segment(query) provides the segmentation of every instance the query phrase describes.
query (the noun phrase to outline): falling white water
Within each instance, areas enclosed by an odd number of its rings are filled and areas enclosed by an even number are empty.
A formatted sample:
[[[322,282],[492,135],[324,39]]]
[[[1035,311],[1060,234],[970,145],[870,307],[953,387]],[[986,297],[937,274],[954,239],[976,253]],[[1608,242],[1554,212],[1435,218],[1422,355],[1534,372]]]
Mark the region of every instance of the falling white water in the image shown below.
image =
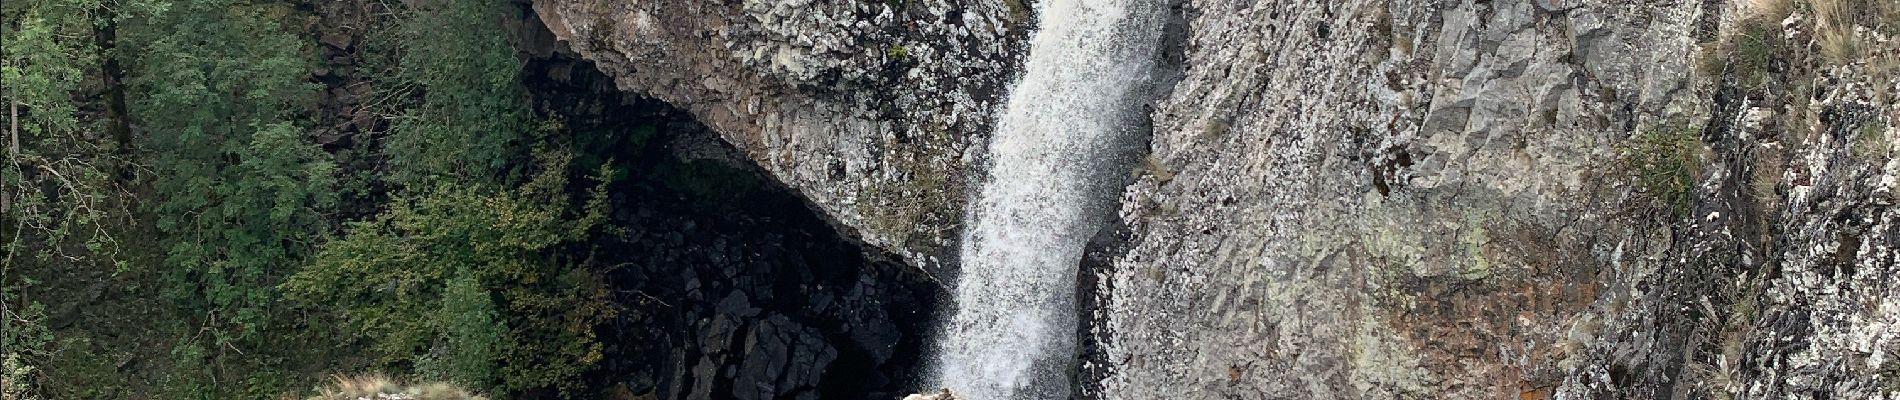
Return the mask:
[[[960,274],[955,291],[955,314],[947,328],[937,356],[938,384],[970,400],[1066,399],[1075,365],[1076,306],[1075,280],[1084,245],[1102,223],[1102,205],[1114,198],[1111,175],[1127,173],[1110,153],[1135,130],[1157,54],[1165,13],[1164,0],[1045,0],[1038,2],[1039,30],[1032,39],[1021,80],[1013,89],[988,151],[991,161],[985,182],[967,218]]]

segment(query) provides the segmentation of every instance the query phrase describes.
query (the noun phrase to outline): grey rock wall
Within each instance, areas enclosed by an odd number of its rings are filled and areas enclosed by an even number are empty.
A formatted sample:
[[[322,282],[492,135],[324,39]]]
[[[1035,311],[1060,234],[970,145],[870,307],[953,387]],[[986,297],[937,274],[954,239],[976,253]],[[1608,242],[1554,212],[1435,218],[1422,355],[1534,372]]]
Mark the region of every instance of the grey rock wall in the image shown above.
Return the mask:
[[[767,0],[677,1],[534,0],[533,8],[561,42],[602,67],[623,90],[649,95],[689,111],[782,182],[804,194],[812,203],[869,243],[896,251],[914,264],[929,267],[944,265],[956,241],[968,184],[968,170],[978,155],[1004,88],[1015,67],[1014,56],[1028,16],[1018,2],[959,0],[857,1]]]
[[[1759,22],[1786,44],[1771,45],[1759,66],[1746,65],[1753,49],[1736,46],[1747,10],[1731,2],[1337,1],[1299,2],[1188,0],[1182,8],[1190,26],[1184,80],[1159,104],[1151,158],[1121,203],[1128,234],[1102,274],[1105,290],[1093,333],[1103,348],[1090,367],[1107,372],[1092,396],[1106,398],[1891,398],[1900,386],[1900,289],[1891,189],[1896,172],[1893,31],[1862,29],[1860,55],[1829,58],[1800,12]]]
[[[1900,398],[1900,268],[1894,187],[1900,176],[1900,107],[1900,7],[1881,1],[1326,0],[1322,1],[1182,0],[1179,82],[1155,103],[1153,143],[1120,201],[1120,232],[1091,253],[1095,287],[1084,393],[1098,398],[1791,398]],[[774,176],[870,243],[903,254],[913,265],[942,266],[952,258],[963,202],[1029,20],[1020,1],[928,0],[897,2],[537,0],[533,6],[561,40],[613,76],[622,88],[686,108]]]

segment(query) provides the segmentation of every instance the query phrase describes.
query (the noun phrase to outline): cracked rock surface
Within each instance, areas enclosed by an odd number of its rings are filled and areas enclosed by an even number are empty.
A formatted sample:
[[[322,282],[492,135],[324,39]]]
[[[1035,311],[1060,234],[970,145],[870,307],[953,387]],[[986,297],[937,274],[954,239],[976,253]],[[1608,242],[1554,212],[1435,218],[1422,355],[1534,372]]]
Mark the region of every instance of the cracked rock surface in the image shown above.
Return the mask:
[[[1028,21],[1020,3],[964,0],[922,0],[901,2],[788,0],[676,1],[534,0],[532,7],[560,41],[601,67],[624,90],[650,96],[687,110],[782,182],[870,244],[890,249],[915,264],[933,269],[952,261],[971,169],[986,138],[1002,93],[1016,66],[1015,53]]]
[[[1088,398],[1407,398],[1650,399],[1654,398],[1895,399],[1900,390],[1900,212],[1894,208],[1900,171],[1900,17],[1900,7],[1877,1],[1756,1],[1601,1],[1179,0],[1172,89],[1154,101],[1152,142],[1119,204],[1117,229],[1098,240],[1084,269],[1092,286],[1081,392]],[[928,269],[951,265],[965,199],[1030,22],[1019,0],[920,0],[901,2],[535,0],[534,9],[564,43],[602,67],[621,87],[685,108],[771,174],[863,239]],[[1828,14],[1826,3],[1861,8]]]
[[[1367,1],[1278,2],[1190,0],[1179,6],[1189,25],[1182,81],[1158,104],[1151,157],[1122,199],[1123,238],[1104,249],[1092,335],[1099,344],[1084,370],[1101,371],[1092,398],[1631,398],[1894,398],[1900,387],[1900,286],[1892,189],[1896,174],[1895,41],[1862,19],[1858,55],[1828,58],[1801,1],[1786,17],[1746,19],[1759,11],[1731,2]],[[1783,36],[1755,71],[1745,58],[1761,54],[1734,39],[1759,32]]]

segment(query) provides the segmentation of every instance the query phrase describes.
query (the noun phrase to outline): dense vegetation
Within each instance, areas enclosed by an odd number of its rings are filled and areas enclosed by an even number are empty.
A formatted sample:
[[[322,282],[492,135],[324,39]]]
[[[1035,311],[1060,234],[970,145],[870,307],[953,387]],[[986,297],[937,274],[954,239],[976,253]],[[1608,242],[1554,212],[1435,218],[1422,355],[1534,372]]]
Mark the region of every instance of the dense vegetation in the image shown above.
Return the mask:
[[[452,382],[482,393],[562,395],[585,389],[581,377],[603,357],[593,328],[615,313],[591,259],[590,239],[611,231],[604,187],[618,178],[612,157],[583,151],[558,117],[532,108],[518,76],[523,66],[505,21],[522,19],[524,6],[503,0],[347,2],[367,10],[359,40],[348,46],[364,60],[342,71],[322,60],[315,10],[328,5],[294,0],[11,0],[0,3],[0,92],[6,151],[0,170],[0,240],[4,249],[0,310],[4,310],[4,398],[274,398],[310,396],[326,375],[371,370]],[[361,108],[375,120],[344,140],[321,139],[341,128],[322,98],[363,87]]]

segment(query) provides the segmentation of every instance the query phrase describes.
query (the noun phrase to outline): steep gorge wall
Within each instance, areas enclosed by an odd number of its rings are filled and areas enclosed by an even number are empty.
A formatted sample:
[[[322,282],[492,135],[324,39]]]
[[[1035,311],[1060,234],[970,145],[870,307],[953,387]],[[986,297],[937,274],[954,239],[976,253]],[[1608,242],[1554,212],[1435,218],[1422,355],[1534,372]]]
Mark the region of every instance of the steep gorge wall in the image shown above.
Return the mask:
[[[1181,80],[1155,106],[1151,153],[1122,198],[1120,233],[1091,252],[1098,286],[1085,395],[1108,398],[1653,398],[1673,397],[1868,398],[1900,389],[1900,312],[1893,185],[1900,174],[1895,30],[1860,17],[1857,53],[1831,54],[1811,6],[1751,24],[1743,16],[1770,13],[1730,1],[1318,1],[1185,0],[1174,4],[1187,36],[1178,49]],[[559,38],[614,77],[622,89],[650,95],[688,110],[769,172],[871,243],[903,254],[915,264],[941,266],[953,250],[970,174],[1008,79],[1027,18],[1016,1],[804,2],[616,2],[539,0],[534,7]],[[1737,43],[1757,37],[1780,39],[1765,52]]]
[[[1743,22],[1752,11],[1730,2],[1382,1],[1276,2],[1189,0],[1181,8],[1190,25],[1184,79],[1158,107],[1150,162],[1123,199],[1124,241],[1105,246],[1106,299],[1095,317],[1105,378],[1093,395],[1104,398],[1876,398],[1900,388],[1900,312],[1893,187],[1896,173],[1895,45],[1888,31],[1862,29],[1860,53],[1829,59],[1802,13]],[[1736,44],[1748,23],[1788,44],[1763,50]]]

